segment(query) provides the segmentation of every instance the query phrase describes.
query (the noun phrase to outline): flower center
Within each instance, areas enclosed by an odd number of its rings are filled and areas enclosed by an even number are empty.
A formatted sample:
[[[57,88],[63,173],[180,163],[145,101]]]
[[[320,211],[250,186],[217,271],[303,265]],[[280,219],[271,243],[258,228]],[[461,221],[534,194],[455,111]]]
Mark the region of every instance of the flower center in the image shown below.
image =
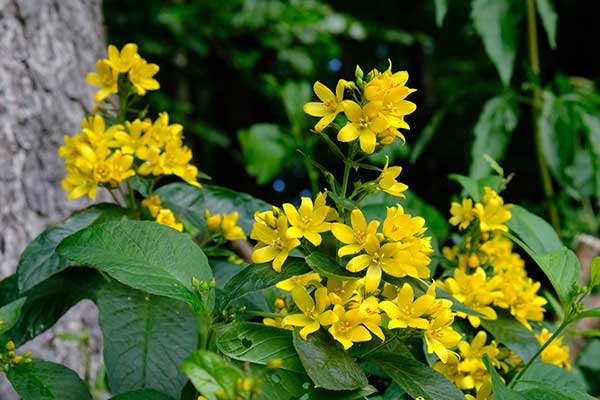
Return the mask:
[[[360,130],[361,129],[365,129],[369,128],[370,124],[372,123],[371,119],[367,116],[364,116],[364,115],[360,118],[359,123]]]

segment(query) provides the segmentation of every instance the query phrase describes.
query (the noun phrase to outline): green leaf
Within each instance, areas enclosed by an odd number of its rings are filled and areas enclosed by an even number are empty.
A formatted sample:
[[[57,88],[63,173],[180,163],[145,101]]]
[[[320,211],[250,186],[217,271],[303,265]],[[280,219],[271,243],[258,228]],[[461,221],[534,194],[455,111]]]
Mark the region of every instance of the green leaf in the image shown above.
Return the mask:
[[[481,324],[486,330],[492,334],[497,341],[503,344],[520,357],[524,362],[528,362],[535,354],[539,350],[540,346],[537,340],[532,332],[528,330],[513,317],[505,312],[499,312],[497,320],[481,320]]]
[[[162,186],[152,193],[160,197],[162,206],[171,210],[177,218],[188,223],[202,231],[206,229],[204,214],[206,208],[204,204],[204,200],[205,186],[198,188],[183,182],[176,182]]]
[[[48,329],[73,306],[84,299],[95,299],[96,291],[106,282],[97,271],[82,267],[71,267],[53,276],[29,290],[22,293],[27,299],[22,309],[21,314],[16,324],[8,333],[14,342],[18,346],[37,336]]]
[[[449,108],[446,107],[436,112],[423,129],[418,136],[414,145],[410,153],[409,164],[414,164],[422,153],[431,140],[434,134],[437,132],[440,125],[444,119],[447,113]],[[447,3],[448,0],[434,0],[438,3]]]
[[[104,358],[109,386],[112,392],[116,394],[138,389],[153,388],[178,398],[187,378],[179,371],[178,366],[197,346],[197,319],[187,304],[170,298],[151,295],[113,281],[98,292],[99,323],[104,336]]]
[[[237,136],[241,146],[244,164],[249,175],[256,177],[256,181],[258,185],[263,185],[271,181],[282,169],[285,164],[289,162],[296,146],[294,139],[290,135],[286,135],[280,127],[274,124],[260,123],[252,126],[247,130],[243,130],[239,131]]]
[[[471,17],[473,20],[475,28],[481,37],[483,41],[486,52],[495,65],[497,69],[504,86],[509,86],[512,75],[517,46],[517,41],[518,25],[522,17],[523,8],[520,1],[508,0],[499,1],[495,0],[473,0],[471,4]]]
[[[243,377],[242,372],[227,360],[216,354],[205,350],[198,350],[186,358],[180,366],[181,370],[186,374],[199,392],[210,400],[217,400],[216,392],[221,391],[224,395],[218,398],[235,398],[237,380]]]
[[[231,301],[248,293],[273,286],[279,282],[297,275],[303,274],[311,271],[310,269],[302,259],[290,258],[284,264],[280,273],[273,270],[271,263],[253,264],[249,265],[228,281],[224,288],[225,295],[221,303],[221,307],[226,307]]]
[[[558,17],[553,4],[553,0],[536,0],[537,9],[542,21],[542,23],[546,32],[549,44],[552,49],[556,49],[556,41],[557,23]]]
[[[594,185],[597,202],[600,205],[600,116],[598,115],[582,112],[581,117],[585,127],[584,131],[586,135],[589,152],[591,156],[594,176]]]
[[[430,367],[426,364],[415,359],[408,350],[393,352],[380,352],[369,356],[366,360],[372,362],[382,369],[386,374],[412,397],[422,396],[429,400],[441,400],[464,399],[463,393],[452,383],[441,374]]]
[[[600,360],[600,339],[596,339],[588,342],[588,343],[578,356],[577,363],[578,366],[586,368],[596,372],[596,373],[600,371],[600,365],[597,360]]]
[[[436,25],[440,28],[443,24],[444,19],[447,12],[447,11],[449,0],[434,0],[435,6]]]
[[[0,335],[6,332],[14,326],[17,322],[20,316],[22,308],[26,301],[26,296],[21,298],[3,306],[0,309]]]
[[[573,288],[580,280],[580,264],[576,255],[569,249],[564,246],[548,254],[539,255],[532,251],[528,246],[512,235],[507,233],[506,235],[523,248],[538,265],[546,275],[555,290],[560,301],[563,306],[569,306],[573,297]]]
[[[463,190],[466,194],[467,197],[471,197],[475,202],[480,202],[480,195],[478,181],[472,178],[458,174],[450,174],[448,177],[458,182],[462,186]]]
[[[548,363],[536,362],[530,366],[514,385],[515,391],[525,391],[533,389],[548,389],[559,398],[573,400],[594,400],[595,398],[585,393],[585,389],[573,375],[557,366]]]
[[[315,251],[305,257],[305,261],[311,269],[318,273],[323,277],[333,278],[341,280],[358,279],[364,277],[364,274],[357,273],[353,273],[340,266],[335,259],[321,252]]]
[[[304,104],[312,100],[312,90],[311,86],[308,82],[302,81],[297,82],[291,81],[287,81],[283,86],[280,93],[285,109],[290,124],[297,134],[300,134],[306,122],[306,115],[303,111]]]
[[[599,285],[600,285],[600,256],[597,256],[592,259],[590,266],[590,282],[589,284],[591,288],[593,288]]]
[[[584,318],[593,317],[600,317],[600,307],[593,307],[595,308],[588,309],[578,314],[575,319],[576,320]]]
[[[31,363],[25,364],[20,364],[9,369],[6,375],[11,384],[22,400],[92,400],[87,386],[79,377],[75,372],[62,365],[42,360],[34,359]]]
[[[128,211],[116,205],[107,203],[96,205],[76,213],[61,223],[48,228],[30,242],[22,254],[17,267],[19,290],[25,291],[72,265],[72,261],[57,254],[56,248],[64,238],[94,223],[123,217]]]
[[[287,370],[304,374],[304,369],[293,346],[291,331],[277,328],[257,323],[245,322],[236,322],[222,326],[217,333],[217,348],[224,354],[233,359],[250,362],[263,365],[267,365],[269,361],[276,358],[282,361],[281,369]]]
[[[124,393],[110,398],[110,400],[176,400],[174,398],[154,389],[141,389],[143,390],[138,390]]]
[[[489,174],[492,170],[490,164],[482,155],[487,154],[497,162],[502,161],[513,131],[516,127],[518,122],[518,109],[514,103],[506,96],[498,96],[490,99],[485,103],[477,123],[474,128],[474,134],[475,138],[471,150],[471,163],[469,171],[469,176],[474,179],[477,180]],[[499,1],[491,0],[495,4],[505,4],[510,1]],[[477,3],[482,1],[476,0]],[[489,2],[490,0],[483,0]]]
[[[507,224],[511,232],[515,233],[531,250],[537,254],[546,254],[557,250],[562,246],[562,242],[556,232],[550,224],[538,216],[517,205],[513,205],[510,209],[512,215]]]
[[[491,376],[492,382],[492,388],[494,399],[526,400],[521,394],[520,394],[507,387],[502,380],[500,376],[496,370],[491,363],[487,354],[483,354],[483,361],[487,369]]]
[[[132,189],[138,192],[142,196],[146,198],[151,196],[152,194],[151,190],[154,179],[153,178],[138,176],[140,175],[135,175],[130,177],[128,181]]]
[[[316,387],[320,387],[331,390],[349,390],[358,389],[368,384],[368,379],[361,368],[352,357],[349,352],[345,351],[330,335],[320,330],[309,335],[306,341],[299,336],[298,330],[295,330],[293,336],[293,344],[308,375],[312,380]]]
[[[150,221],[112,221],[107,223],[93,225],[65,239],[57,249],[61,255],[84,264],[93,265],[98,269],[107,273],[122,283],[151,293],[185,301],[199,309],[203,307],[195,293],[192,284],[192,277],[209,282],[213,276],[206,257],[200,248],[186,235],[166,226]]]

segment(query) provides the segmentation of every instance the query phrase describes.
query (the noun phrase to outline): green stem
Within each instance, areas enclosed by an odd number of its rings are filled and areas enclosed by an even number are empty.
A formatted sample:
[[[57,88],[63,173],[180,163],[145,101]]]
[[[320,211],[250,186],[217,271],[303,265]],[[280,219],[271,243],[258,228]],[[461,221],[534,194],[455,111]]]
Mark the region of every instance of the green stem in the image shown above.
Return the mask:
[[[133,190],[129,179],[127,179],[126,182],[127,182],[127,186],[129,202],[129,207],[133,209],[137,209],[136,199],[135,198],[135,194]]]
[[[341,197],[345,198],[346,196],[347,189],[349,178],[350,170],[353,160],[355,154],[355,150],[356,142],[354,141],[350,143],[348,151],[348,155],[344,161],[344,173],[343,177],[341,193]]]
[[[553,334],[540,348],[534,355],[527,363],[524,368],[517,373],[513,378],[509,384],[509,388],[513,388],[520,378],[542,353],[560,334],[571,322],[571,318],[569,317],[564,320],[559,327]]]
[[[312,164],[308,159],[304,158],[303,160],[310,182],[311,187],[311,191],[313,195],[313,198],[319,192],[318,177],[318,173]]]
[[[244,314],[251,316],[265,317],[270,318],[282,318],[286,316],[287,314],[272,313],[268,312],[252,311],[245,311]]]
[[[539,125],[539,117],[541,112],[542,100],[542,90],[540,84],[540,75],[541,71],[540,66],[538,44],[535,4],[535,0],[527,0],[527,18],[529,53],[529,59],[532,72],[536,77],[536,81],[533,89],[532,98],[532,120],[534,137],[538,164],[551,223],[556,231],[560,233],[560,227],[559,218],[556,206],[554,202],[554,192],[550,173],[545,158],[542,147],[541,132]]]

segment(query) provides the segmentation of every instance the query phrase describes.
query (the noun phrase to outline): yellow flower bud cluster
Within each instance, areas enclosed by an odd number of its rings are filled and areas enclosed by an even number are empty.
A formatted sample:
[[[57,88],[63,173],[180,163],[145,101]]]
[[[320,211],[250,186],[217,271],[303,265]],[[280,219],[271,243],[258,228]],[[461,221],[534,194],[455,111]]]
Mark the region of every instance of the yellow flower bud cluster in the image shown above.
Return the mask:
[[[94,100],[99,103],[106,99],[109,95],[118,93],[119,89],[119,81],[120,73],[127,77],[129,82],[134,89],[137,95],[141,96],[145,95],[147,90],[156,90],[160,88],[159,83],[153,77],[159,70],[159,66],[155,64],[149,63],[138,54],[138,45],[131,43],[127,43],[120,51],[113,45],[108,45],[108,58],[97,60],[96,67],[97,72],[87,73],[86,80],[90,85],[100,87],[99,91],[95,94]]]
[[[5,372],[11,367],[15,365],[31,363],[33,361],[30,357],[32,353],[31,352],[27,352],[21,355],[15,355],[15,343],[11,340],[5,344],[4,350],[0,350],[0,370]],[[0,320],[0,325],[2,322]]]
[[[177,220],[175,216],[171,210],[163,207],[159,196],[155,195],[150,197],[143,200],[142,201],[141,205],[149,210],[150,213],[157,223],[168,226],[178,231],[183,231],[183,224]]]
[[[356,83],[340,79],[337,84],[335,94],[321,82],[314,82],[314,92],[321,102],[309,102],[304,105],[304,113],[321,118],[314,127],[315,131],[321,133],[327,126],[331,125],[340,112],[345,115],[347,122],[337,133],[337,140],[341,142],[352,142],[358,139],[361,150],[368,154],[373,154],[377,146],[383,146],[391,144],[397,136],[404,142],[405,138],[398,128],[410,129],[403,117],[416,111],[416,105],[405,98],[415,90],[405,86],[408,79],[407,71],[392,72],[391,60],[388,69],[382,73],[375,69],[368,73],[364,82],[360,76]],[[352,100],[343,98],[346,92],[350,92]]]
[[[464,230],[475,220],[479,221],[479,228],[481,232],[487,232],[497,230],[508,232],[508,228],[504,223],[511,218],[511,214],[509,210],[513,204],[504,204],[502,197],[487,185],[484,189],[484,195],[481,202],[477,202],[473,207],[473,200],[469,198],[462,199],[462,203],[452,202],[450,212],[452,216],[448,221],[454,226],[458,225],[460,230]]]
[[[246,240],[246,235],[241,227],[237,223],[239,216],[238,212],[236,211],[226,214],[211,214],[207,208],[205,211],[205,219],[209,233],[219,232],[225,239],[230,241],[237,240]]]

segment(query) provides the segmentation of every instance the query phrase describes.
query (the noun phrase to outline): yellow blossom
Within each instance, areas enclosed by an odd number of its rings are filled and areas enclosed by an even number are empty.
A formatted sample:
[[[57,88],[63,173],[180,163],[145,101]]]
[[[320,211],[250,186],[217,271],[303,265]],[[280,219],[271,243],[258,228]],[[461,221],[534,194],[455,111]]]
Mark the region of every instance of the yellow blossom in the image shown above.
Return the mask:
[[[350,142],[359,139],[361,149],[368,154],[372,154],[375,150],[377,139],[377,133],[386,129],[389,125],[386,120],[379,116],[379,112],[382,106],[380,101],[369,102],[362,109],[356,102],[349,100],[344,100],[344,112],[349,121],[338,133],[337,140],[341,142]]]
[[[562,344],[563,337],[556,337],[542,352],[541,357],[543,362],[550,363],[570,371],[571,369],[571,365],[568,347]],[[534,334],[539,343],[543,345],[551,338],[552,334],[544,327],[541,332]]]
[[[138,54],[138,49],[137,45],[132,43],[128,43],[119,51],[117,47],[113,45],[108,45],[108,62],[116,71],[121,72],[128,72],[131,67],[136,60],[140,58]]]
[[[111,94],[116,94],[118,91],[118,71],[112,67],[107,59],[97,60],[96,67],[97,72],[91,72],[86,75],[86,81],[93,86],[99,86],[100,90],[95,94],[94,99],[98,104]]]
[[[205,219],[208,229],[213,230],[214,230],[218,229],[220,225],[222,220],[222,216],[219,214],[211,215],[210,211],[207,209],[205,209]]]
[[[168,226],[178,231],[183,231],[183,224],[178,222],[175,217],[171,210],[163,208],[161,208],[156,217],[156,222],[160,224]]]
[[[503,199],[487,185],[484,189],[485,193],[482,199],[482,203],[475,204],[474,212],[480,221],[480,228],[482,232],[497,230],[508,232],[508,228],[504,223],[511,218],[511,213],[507,210],[513,205],[509,204],[504,205]]]
[[[283,204],[283,208],[291,226],[287,232],[288,238],[295,238],[299,239],[304,237],[315,246],[319,246],[322,239],[320,233],[325,232],[330,230],[330,223],[325,221],[329,210],[328,206],[313,207],[313,203],[311,199],[307,197],[302,197],[300,206],[298,210],[290,203]]]
[[[388,167],[389,162],[389,158],[386,154],[386,162],[384,167],[379,178],[377,179],[378,183],[377,189],[385,192],[394,196],[400,197],[404,198],[406,196],[402,193],[409,187],[402,183],[397,181],[396,179],[400,174],[403,169],[399,166]]]
[[[282,290],[291,291],[297,286],[301,286],[305,287],[311,284],[315,285],[316,283],[317,285],[321,282],[321,278],[319,274],[314,272],[310,272],[305,274],[297,275],[285,280],[281,281],[276,284],[276,287]]]
[[[325,310],[331,303],[328,296],[326,287],[317,288],[314,292],[315,301],[310,295],[305,287],[301,286],[295,286],[292,290],[291,294],[295,304],[304,314],[288,314],[281,324],[286,325],[301,326],[302,328],[299,333],[302,339],[306,340],[308,335],[318,330],[322,326],[330,325],[338,321],[338,316],[331,310]]]
[[[250,237],[259,242],[254,249],[251,258],[254,263],[262,263],[272,261],[273,270],[281,273],[281,268],[288,256],[289,251],[300,245],[300,241],[295,238],[289,238],[287,234],[288,228],[288,221],[285,215],[280,215],[276,221],[276,228],[274,229],[266,224],[258,222],[254,224]]]
[[[355,254],[362,250],[365,244],[365,239],[368,234],[376,234],[379,225],[379,221],[374,220],[367,223],[365,218],[361,210],[355,207],[350,214],[352,228],[342,223],[332,223],[331,230],[334,236],[345,245],[338,250],[338,256],[341,257],[351,254]]]
[[[361,295],[358,292],[358,288],[365,284],[363,279],[340,280],[332,278],[328,278],[327,283],[328,294],[333,304],[345,305],[351,302],[360,303],[361,299]]]
[[[339,80],[336,86],[336,93],[334,94],[333,92],[320,82],[315,82],[313,86],[314,92],[321,101],[322,102],[309,102],[304,105],[304,112],[312,116],[321,117],[315,126],[315,130],[318,132],[322,132],[324,128],[328,126],[343,109],[343,96],[345,87],[347,83],[345,80]]]
[[[424,335],[427,347],[428,354],[435,353],[443,363],[446,363],[450,354],[453,353],[448,349],[455,346],[461,341],[461,335],[451,327],[454,319],[454,315],[449,309],[440,314],[430,322],[430,327],[426,330]]]
[[[128,74],[130,80],[138,95],[141,96],[145,95],[147,90],[156,90],[160,88],[159,83],[152,77],[159,71],[159,67],[157,64],[149,63],[145,60],[138,57],[132,64]]]
[[[404,209],[399,204],[393,207],[387,207],[386,217],[383,223],[382,232],[384,236],[396,242],[405,241],[410,238],[416,236],[421,236],[426,231],[425,224],[425,219],[421,217],[413,217],[410,215],[404,213]]]
[[[221,223],[221,227],[224,238],[231,241],[236,240],[245,240],[246,236],[241,227],[237,224],[238,216],[238,212],[234,210],[234,212],[224,215]]]
[[[410,327],[424,330],[429,328],[429,321],[424,316],[433,306],[435,302],[435,297],[426,294],[414,299],[414,292],[412,286],[405,282],[397,295],[396,302],[386,301],[381,302],[379,306],[387,314],[390,319],[388,326],[389,329],[402,328]]]
[[[453,225],[458,225],[460,230],[465,229],[471,222],[475,217],[473,207],[473,203],[472,199],[468,198],[462,199],[462,205],[456,202],[452,202],[450,212],[452,216],[448,221]]]
[[[362,310],[358,308],[346,311],[342,305],[336,304],[333,309],[333,312],[338,316],[338,321],[332,324],[328,331],[334,338],[336,340],[342,344],[344,349],[347,350],[356,342],[361,342],[368,341],[372,339],[370,332],[362,325],[368,317]]]

